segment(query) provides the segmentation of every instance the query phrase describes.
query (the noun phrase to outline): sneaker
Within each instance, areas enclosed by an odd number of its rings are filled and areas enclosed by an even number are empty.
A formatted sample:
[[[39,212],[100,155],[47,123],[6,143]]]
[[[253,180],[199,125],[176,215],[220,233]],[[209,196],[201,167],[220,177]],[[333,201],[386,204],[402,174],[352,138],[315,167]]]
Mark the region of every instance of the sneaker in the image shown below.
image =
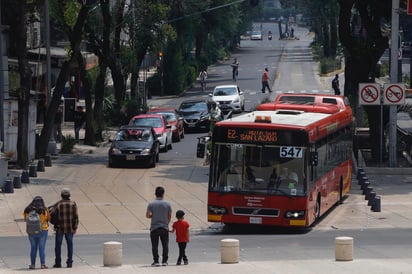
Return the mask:
[[[154,262],[150,265],[153,267],[157,267],[160,266],[159,262]]]
[[[184,265],[188,265],[189,264],[187,259],[186,261],[185,259],[184,264]]]
[[[29,269],[32,269],[30,270],[35,269],[35,266],[33,265],[29,265]]]
[[[62,267],[61,264],[55,264],[54,263],[53,268],[61,268]]]
[[[166,262],[162,262],[162,266],[167,266],[169,264]]]
[[[72,263],[67,263],[67,268],[72,268]]]
[[[48,266],[46,265],[41,265],[41,269],[48,269]]]
[[[181,261],[177,261],[176,265],[181,265]]]

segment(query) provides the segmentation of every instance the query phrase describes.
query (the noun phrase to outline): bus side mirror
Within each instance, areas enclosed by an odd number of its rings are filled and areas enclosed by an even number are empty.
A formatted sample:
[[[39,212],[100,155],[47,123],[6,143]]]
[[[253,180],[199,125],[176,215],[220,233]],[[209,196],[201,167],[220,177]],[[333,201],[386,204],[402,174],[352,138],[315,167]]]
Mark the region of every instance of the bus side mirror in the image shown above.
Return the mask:
[[[310,157],[311,165],[313,166],[317,166],[318,164],[318,153],[316,152],[310,152]]]

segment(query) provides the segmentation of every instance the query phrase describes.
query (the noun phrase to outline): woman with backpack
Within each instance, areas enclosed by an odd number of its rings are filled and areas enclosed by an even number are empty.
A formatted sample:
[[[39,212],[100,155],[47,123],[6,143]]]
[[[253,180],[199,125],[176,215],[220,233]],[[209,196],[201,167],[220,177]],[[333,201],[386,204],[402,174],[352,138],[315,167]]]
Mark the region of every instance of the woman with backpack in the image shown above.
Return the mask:
[[[41,265],[41,269],[46,269],[48,268],[45,261],[45,252],[46,242],[48,235],[49,221],[50,217],[49,212],[46,206],[42,197],[36,196],[32,201],[25,209],[23,213],[24,219],[26,222],[26,231],[28,234],[29,239],[31,248],[30,255],[31,263],[28,269],[35,269],[36,258],[38,249]]]

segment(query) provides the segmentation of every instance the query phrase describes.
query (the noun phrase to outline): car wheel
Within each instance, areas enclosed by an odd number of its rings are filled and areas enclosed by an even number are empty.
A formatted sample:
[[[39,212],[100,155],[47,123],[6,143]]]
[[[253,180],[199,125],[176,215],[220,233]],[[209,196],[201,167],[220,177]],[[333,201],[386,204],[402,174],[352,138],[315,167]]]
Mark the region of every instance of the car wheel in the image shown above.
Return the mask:
[[[117,166],[114,160],[109,158],[108,165],[110,168],[113,168]]]
[[[149,161],[148,167],[152,168],[156,167],[156,155],[153,155]]]

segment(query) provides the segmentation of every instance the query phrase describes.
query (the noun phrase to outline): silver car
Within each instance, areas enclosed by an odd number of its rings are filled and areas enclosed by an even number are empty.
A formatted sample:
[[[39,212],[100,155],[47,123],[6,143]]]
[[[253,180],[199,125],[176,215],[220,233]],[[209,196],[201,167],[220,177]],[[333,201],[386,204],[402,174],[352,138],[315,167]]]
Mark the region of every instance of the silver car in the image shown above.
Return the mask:
[[[216,86],[212,93],[209,94],[212,100],[216,102],[221,110],[226,113],[230,111],[237,112],[239,113],[245,110],[245,101],[244,92],[236,85],[222,85],[220,86]]]

